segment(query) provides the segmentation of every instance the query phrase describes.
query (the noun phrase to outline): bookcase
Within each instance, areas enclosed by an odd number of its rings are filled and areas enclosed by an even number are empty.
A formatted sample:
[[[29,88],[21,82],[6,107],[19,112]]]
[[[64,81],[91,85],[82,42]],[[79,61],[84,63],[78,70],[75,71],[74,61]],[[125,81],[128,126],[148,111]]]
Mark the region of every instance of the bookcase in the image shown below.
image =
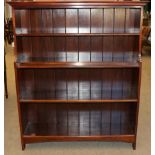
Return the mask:
[[[18,110],[22,149],[25,149],[26,144],[41,142],[64,141],[115,141],[132,143],[133,149],[136,149],[136,144],[139,104],[140,100],[141,66],[141,47],[143,7],[147,1],[139,0],[97,0],[81,0],[80,2],[73,0],[69,1],[53,0],[47,1],[33,0],[29,1],[16,0],[7,2],[13,7],[13,19],[15,47],[15,70]]]

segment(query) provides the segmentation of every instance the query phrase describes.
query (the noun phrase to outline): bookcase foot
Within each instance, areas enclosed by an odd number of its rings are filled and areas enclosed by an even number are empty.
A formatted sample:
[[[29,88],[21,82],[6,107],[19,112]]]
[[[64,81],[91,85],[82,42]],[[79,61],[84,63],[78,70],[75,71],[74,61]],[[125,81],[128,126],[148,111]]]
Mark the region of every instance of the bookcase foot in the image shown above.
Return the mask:
[[[24,152],[26,145],[26,144],[22,144],[22,149]]]
[[[8,94],[5,94],[6,99],[8,99]]]
[[[136,142],[134,143],[132,143],[133,150],[136,150]]]

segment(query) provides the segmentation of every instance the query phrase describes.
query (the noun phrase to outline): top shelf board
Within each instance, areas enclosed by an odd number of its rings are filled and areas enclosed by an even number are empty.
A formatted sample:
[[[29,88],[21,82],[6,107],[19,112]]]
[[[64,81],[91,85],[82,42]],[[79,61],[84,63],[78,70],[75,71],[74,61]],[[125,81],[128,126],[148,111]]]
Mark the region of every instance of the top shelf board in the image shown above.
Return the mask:
[[[81,6],[88,7],[92,6],[94,7],[111,6],[143,6],[150,2],[150,0],[9,0],[6,2],[12,6],[12,7],[17,8],[52,8],[50,7],[62,8],[67,6],[68,7],[74,8],[81,7]]]

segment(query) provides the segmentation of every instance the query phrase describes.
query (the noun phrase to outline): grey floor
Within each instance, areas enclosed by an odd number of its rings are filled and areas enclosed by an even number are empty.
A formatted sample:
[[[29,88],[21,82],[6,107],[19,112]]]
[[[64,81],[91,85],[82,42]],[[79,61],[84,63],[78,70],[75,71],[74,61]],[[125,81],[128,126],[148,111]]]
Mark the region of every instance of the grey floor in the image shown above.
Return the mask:
[[[7,71],[9,99],[5,99],[5,123],[4,128],[5,126],[5,155],[80,155],[129,155],[133,154],[134,155],[150,155],[150,134],[151,136],[150,129],[150,89],[151,85],[150,80],[151,80],[150,76],[151,68],[150,64],[151,60],[149,56],[142,58],[143,65],[142,72],[141,98],[139,118],[137,144],[137,150],[133,151],[131,145],[126,143],[103,142],[58,142],[46,143],[42,143],[27,145],[25,152],[21,150],[19,130],[18,119],[16,99],[15,85],[14,74],[14,63],[13,65],[14,58],[12,48],[8,48],[6,52]]]

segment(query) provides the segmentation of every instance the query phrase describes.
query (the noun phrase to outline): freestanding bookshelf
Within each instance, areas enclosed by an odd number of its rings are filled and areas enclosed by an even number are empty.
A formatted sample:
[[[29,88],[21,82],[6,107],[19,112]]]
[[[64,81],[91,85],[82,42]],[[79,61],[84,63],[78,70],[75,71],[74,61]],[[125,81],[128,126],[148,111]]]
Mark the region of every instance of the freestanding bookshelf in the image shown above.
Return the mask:
[[[49,1],[31,0],[27,1],[21,0],[13,0],[8,2],[13,8],[13,17],[15,48],[15,72],[19,119],[22,149],[25,149],[26,144],[38,142],[57,141],[119,141],[131,143],[136,150],[136,143],[138,116],[140,95],[141,63],[141,53],[142,23],[143,7],[147,1],[139,0],[83,0],[79,1],[73,0],[53,0]]]

